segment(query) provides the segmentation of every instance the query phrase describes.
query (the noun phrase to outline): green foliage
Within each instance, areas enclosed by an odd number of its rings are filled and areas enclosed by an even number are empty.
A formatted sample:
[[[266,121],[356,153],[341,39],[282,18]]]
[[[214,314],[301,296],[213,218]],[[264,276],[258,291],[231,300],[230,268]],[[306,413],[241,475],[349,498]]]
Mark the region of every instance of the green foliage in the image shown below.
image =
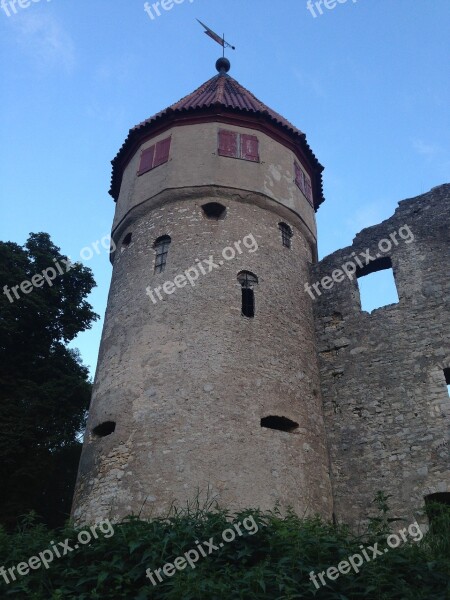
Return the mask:
[[[389,506],[388,502],[391,495],[386,494],[382,491],[377,491],[373,503],[377,510],[377,515],[370,518],[368,528],[374,539],[385,539],[391,530],[392,528],[392,524],[400,520],[399,519],[390,517],[389,514]]]
[[[67,348],[66,344],[98,318],[85,298],[95,285],[90,269],[78,264],[54,280],[52,286],[45,284],[27,294],[18,291],[20,298],[11,303],[5,293],[0,293],[0,476],[3,491],[0,495],[0,517],[2,522],[10,527],[14,525],[17,517],[32,509],[40,513],[51,526],[61,525],[67,517],[81,448],[76,439],[77,433],[83,428],[91,392],[88,370],[82,364],[77,352]],[[51,241],[47,233],[31,234],[24,247],[10,242],[0,242],[0,286],[16,286],[58,263],[65,269],[63,261],[67,259]]]
[[[362,536],[352,533],[349,528],[325,523],[318,518],[301,519],[291,512],[286,515],[249,510],[232,515],[222,509],[173,512],[166,519],[155,519],[149,523],[133,517],[115,526],[115,534],[107,539],[101,535],[88,546],[83,546],[50,564],[49,569],[35,570],[8,585],[0,580],[2,598],[14,597],[33,600],[143,600],[154,599],[177,600],[291,600],[303,598],[323,600],[449,600],[450,556],[448,552],[450,535],[450,510],[442,510],[432,530],[419,542],[410,541],[362,565],[358,574],[351,572],[316,590],[308,575],[312,570],[317,574],[337,565],[351,555],[378,542],[380,537],[369,529]],[[68,526],[58,531],[49,531],[29,518],[15,534],[8,535],[0,531],[0,565],[11,567],[48,548],[51,541],[62,541],[67,537],[73,547],[78,532]],[[212,537],[217,546],[225,529],[232,527],[232,523],[240,524],[243,534],[206,557],[201,557],[192,570],[189,566],[154,586],[146,576],[147,569],[153,572],[196,546],[196,542],[208,541]],[[258,525],[258,532],[250,536],[249,518]],[[243,524],[247,518],[247,529]]]

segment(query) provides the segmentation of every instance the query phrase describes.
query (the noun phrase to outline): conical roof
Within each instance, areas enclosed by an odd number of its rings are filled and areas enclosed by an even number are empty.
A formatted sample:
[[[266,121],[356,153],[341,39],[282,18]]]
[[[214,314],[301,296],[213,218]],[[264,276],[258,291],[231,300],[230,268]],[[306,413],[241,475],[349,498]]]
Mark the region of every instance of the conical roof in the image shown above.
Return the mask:
[[[198,88],[193,92],[164,110],[134,127],[133,130],[137,130],[171,112],[179,112],[216,107],[221,107],[233,110],[237,110],[260,115],[266,115],[276,123],[301,136],[305,136],[305,134],[296,128],[288,121],[259,100],[236,80],[228,75],[219,74],[213,77]]]
[[[206,122],[233,115],[240,115],[240,125],[251,127],[266,131],[277,132],[293,145],[303,163],[306,161],[311,170],[314,193],[316,200],[316,208],[323,202],[322,181],[321,175],[323,168],[307,143],[305,134],[283,117],[263,103],[237,81],[226,73],[221,72],[204,83],[193,92],[167,108],[142,122],[131,129],[123,145],[112,162],[113,169],[110,193],[117,201],[123,171],[130,159],[145,139],[159,133],[177,123],[196,117]]]

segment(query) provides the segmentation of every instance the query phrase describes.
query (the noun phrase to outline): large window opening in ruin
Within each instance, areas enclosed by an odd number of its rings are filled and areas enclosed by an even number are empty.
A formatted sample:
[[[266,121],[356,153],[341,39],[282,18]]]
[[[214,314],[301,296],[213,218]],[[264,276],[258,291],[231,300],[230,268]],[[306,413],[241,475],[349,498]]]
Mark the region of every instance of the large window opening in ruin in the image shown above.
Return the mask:
[[[450,368],[446,368],[443,370],[448,392],[449,398],[450,396]]]
[[[253,318],[255,315],[255,303],[254,286],[258,284],[258,279],[256,275],[247,271],[243,271],[238,274],[237,279],[241,285],[242,291],[242,315],[249,318]]]
[[[376,309],[385,306],[398,303],[399,299],[390,257],[383,257],[370,262],[362,268],[356,269],[356,274],[360,295],[361,309],[370,313]],[[361,262],[365,262],[363,258]]]
[[[447,512],[450,506],[450,492],[440,492],[425,496],[425,503],[426,511],[431,528],[434,522],[439,518],[442,513]]]
[[[299,424],[286,417],[282,416],[275,416],[271,415],[261,419],[261,427],[263,427],[285,432],[291,433],[296,430],[299,426]]]
[[[98,438],[103,437],[110,435],[114,432],[116,427],[116,423],[112,421],[106,421],[96,426],[92,431],[93,435]]]

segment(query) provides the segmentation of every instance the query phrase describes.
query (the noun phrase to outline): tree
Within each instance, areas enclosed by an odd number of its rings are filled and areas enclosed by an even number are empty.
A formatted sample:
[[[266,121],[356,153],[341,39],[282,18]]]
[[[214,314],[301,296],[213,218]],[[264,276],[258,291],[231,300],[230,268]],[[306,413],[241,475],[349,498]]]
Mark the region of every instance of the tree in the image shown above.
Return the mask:
[[[98,317],[85,299],[95,285],[91,270],[78,263],[72,264],[51,241],[47,233],[31,234],[23,247],[11,242],[0,242],[0,284],[3,289],[0,299],[0,520],[8,527],[14,526],[18,516],[34,509],[51,527],[63,523],[69,511],[81,447],[76,435],[84,428],[91,390],[88,370],[82,363],[77,351],[67,348],[67,344],[80,332],[89,328]]]

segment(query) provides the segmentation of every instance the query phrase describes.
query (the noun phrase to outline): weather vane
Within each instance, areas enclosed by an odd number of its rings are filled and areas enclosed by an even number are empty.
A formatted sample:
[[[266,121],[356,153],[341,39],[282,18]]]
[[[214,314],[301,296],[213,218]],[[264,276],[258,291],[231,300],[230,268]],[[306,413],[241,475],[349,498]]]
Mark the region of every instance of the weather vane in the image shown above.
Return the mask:
[[[198,19],[197,20],[204,29],[205,29],[204,33],[210,37],[220,45],[223,47],[223,57],[225,57],[225,47],[235,50],[235,47],[225,41],[225,34],[223,34],[222,38],[221,36],[217,34]]]

